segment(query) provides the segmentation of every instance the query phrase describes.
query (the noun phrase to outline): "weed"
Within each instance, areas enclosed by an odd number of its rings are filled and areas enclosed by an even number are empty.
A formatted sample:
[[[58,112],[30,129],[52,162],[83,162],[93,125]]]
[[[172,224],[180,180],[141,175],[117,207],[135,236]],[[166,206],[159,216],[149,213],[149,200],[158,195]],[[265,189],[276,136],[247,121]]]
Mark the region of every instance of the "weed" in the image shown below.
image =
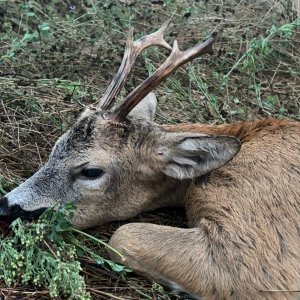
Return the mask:
[[[248,44],[247,49],[245,52],[231,68],[225,77],[231,76],[230,75],[237,67],[242,66],[241,69],[250,71],[252,73],[256,72],[264,67],[262,60],[265,57],[271,54],[274,49],[272,42],[272,38],[278,35],[287,38],[291,37],[295,33],[297,29],[300,25],[300,19],[297,19],[292,22],[285,24],[278,28],[274,25],[266,32],[269,34],[265,37],[261,37],[252,39]],[[286,42],[283,40],[284,44]]]
[[[4,196],[8,191],[12,190],[16,185],[16,182],[12,181],[13,180],[8,180],[2,176],[0,174],[0,198],[3,194]]]
[[[39,219],[36,223],[25,223],[18,219],[11,224],[11,232],[8,237],[1,240],[0,245],[0,265],[1,263],[0,277],[9,287],[20,283],[25,285],[30,283],[37,287],[43,287],[48,289],[50,297],[57,297],[61,295],[70,299],[76,299],[80,300],[91,299],[90,294],[86,291],[84,278],[81,273],[83,268],[78,260],[79,255],[88,255],[99,265],[108,265],[113,271],[125,273],[130,270],[121,265],[115,263],[102,257],[81,242],[75,234],[83,235],[85,238],[110,249],[120,255],[121,255],[102,241],[88,234],[72,228],[70,220],[73,214],[74,206],[72,203],[59,207],[56,211],[52,209],[47,210]]]

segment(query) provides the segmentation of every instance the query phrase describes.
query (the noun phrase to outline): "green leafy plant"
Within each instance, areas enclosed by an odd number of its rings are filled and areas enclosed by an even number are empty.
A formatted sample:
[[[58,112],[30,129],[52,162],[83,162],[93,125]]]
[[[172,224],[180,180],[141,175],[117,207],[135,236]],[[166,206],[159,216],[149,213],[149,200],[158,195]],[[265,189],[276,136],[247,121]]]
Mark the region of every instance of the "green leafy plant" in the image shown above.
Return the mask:
[[[0,196],[1,196],[7,193],[8,190],[10,190],[15,187],[16,184],[17,183],[11,180],[9,180],[0,175]],[[1,143],[1,139],[0,137],[0,141]]]
[[[7,50],[6,54],[2,55],[0,58],[0,64],[2,64],[6,62],[8,62],[14,57],[16,53],[26,46],[28,42],[36,41],[38,37],[38,32],[36,31],[32,33],[26,32],[22,38],[20,39],[16,38],[12,38],[11,43],[11,47]]]
[[[86,290],[84,278],[81,273],[82,268],[78,259],[80,254],[89,255],[98,265],[108,265],[113,271],[126,273],[131,270],[124,267],[102,257],[86,246],[77,238],[79,234],[93,242],[109,248],[116,253],[121,256],[118,252],[102,241],[82,231],[72,228],[70,220],[73,216],[74,204],[67,204],[59,207],[57,210],[49,209],[43,214],[36,223],[25,223],[19,219],[15,220],[11,225],[11,233],[0,242],[0,280],[4,281],[6,285],[11,286],[18,284],[33,284],[34,286],[47,288],[51,297],[57,297],[61,295],[70,299],[91,299],[90,295]]]
[[[272,39],[277,35],[287,38],[292,36],[300,25],[300,19],[298,18],[292,22],[283,25],[277,28],[274,24],[267,32],[267,36],[255,38],[251,40],[248,44],[247,49],[241,57],[237,61],[232,67],[226,75],[226,77],[230,76],[230,75],[237,67],[241,66],[242,70],[252,69],[255,67],[257,68],[261,59],[261,57],[269,55],[273,50],[272,43]],[[263,67],[262,63],[260,67]]]

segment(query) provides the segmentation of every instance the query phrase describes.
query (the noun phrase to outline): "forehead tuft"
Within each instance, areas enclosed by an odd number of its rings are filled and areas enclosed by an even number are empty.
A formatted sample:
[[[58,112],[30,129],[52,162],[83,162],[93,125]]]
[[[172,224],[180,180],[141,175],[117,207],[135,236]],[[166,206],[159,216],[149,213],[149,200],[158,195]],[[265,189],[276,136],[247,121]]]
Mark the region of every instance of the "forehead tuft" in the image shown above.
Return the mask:
[[[75,124],[70,130],[68,135],[68,139],[67,141],[70,147],[75,144],[82,143],[88,143],[92,141],[94,136],[94,133],[96,125],[97,118],[100,117],[95,113],[89,115],[82,118],[78,120]]]
[[[93,113],[83,117],[78,120],[58,141],[55,146],[52,152],[52,156],[54,156],[61,159],[67,156],[70,151],[74,150],[78,152],[82,150],[92,143],[94,139],[95,135],[95,131],[97,119],[99,117],[97,113],[93,112]]]
[[[66,134],[61,137],[56,144],[52,152],[52,156],[62,159],[68,156],[72,152],[83,152],[91,146],[96,144],[98,148],[113,148],[115,152],[118,148],[122,149],[126,145],[133,145],[137,148],[144,144],[148,137],[155,128],[146,122],[134,122],[128,120],[120,125],[115,124],[103,119],[98,111],[94,111],[79,119],[69,130]]]

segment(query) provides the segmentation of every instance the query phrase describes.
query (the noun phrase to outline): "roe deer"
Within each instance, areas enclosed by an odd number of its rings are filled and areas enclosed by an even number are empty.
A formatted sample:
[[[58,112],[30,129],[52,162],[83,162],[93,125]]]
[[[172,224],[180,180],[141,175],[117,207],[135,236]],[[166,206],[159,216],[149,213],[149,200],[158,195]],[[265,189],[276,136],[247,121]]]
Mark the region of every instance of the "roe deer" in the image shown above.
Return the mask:
[[[180,52],[175,41],[171,54],[160,68],[127,96],[123,104],[112,110],[113,104],[139,52],[153,44],[170,49],[163,36],[167,23],[159,31],[133,42],[131,31],[128,37],[126,49],[121,67],[97,107],[87,109],[72,128],[57,141],[47,163],[34,175],[0,200],[0,211],[3,218],[12,219],[17,217],[32,218],[58,201],[76,201],[77,209],[73,221],[75,226],[84,228],[111,221],[128,219],[144,211],[167,206],[181,206],[185,208],[190,228],[180,228],[142,223],[131,223],[120,227],[112,237],[110,243],[124,255],[124,264],[139,272],[184,290],[196,297],[207,299],[281,299],[300,299],[300,235],[300,122],[285,120],[263,120],[216,126],[198,124],[190,125],[159,126],[153,122],[156,103],[155,95],[148,93],[181,65],[199,55],[212,52],[213,37],[186,51]]]

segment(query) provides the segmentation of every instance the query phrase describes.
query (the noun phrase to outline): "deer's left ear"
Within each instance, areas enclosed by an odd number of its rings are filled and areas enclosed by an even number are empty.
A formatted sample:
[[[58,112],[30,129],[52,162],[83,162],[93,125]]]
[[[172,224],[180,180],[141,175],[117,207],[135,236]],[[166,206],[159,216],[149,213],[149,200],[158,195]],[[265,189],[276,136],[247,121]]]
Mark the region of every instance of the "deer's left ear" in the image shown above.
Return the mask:
[[[129,113],[129,116],[138,119],[142,119],[152,121],[154,120],[156,109],[157,104],[157,100],[155,94],[152,92],[151,92]]]
[[[165,137],[159,142],[160,144],[155,152],[156,161],[163,172],[168,176],[179,179],[185,179],[197,177],[206,174],[211,171],[220,167],[230,161],[238,152],[240,148],[240,142],[237,138],[229,136],[209,136],[193,135],[189,133],[166,133]]]

